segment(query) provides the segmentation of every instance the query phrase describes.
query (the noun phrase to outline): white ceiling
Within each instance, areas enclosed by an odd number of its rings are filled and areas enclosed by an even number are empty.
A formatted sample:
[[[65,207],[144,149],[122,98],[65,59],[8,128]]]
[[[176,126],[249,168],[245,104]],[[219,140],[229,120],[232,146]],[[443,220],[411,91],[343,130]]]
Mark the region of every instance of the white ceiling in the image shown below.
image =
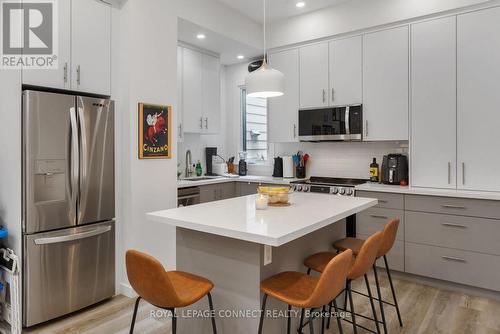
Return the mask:
[[[300,0],[266,0],[267,20],[272,21],[279,20],[318,10],[324,8],[340,4],[350,0],[302,0],[307,4],[302,8],[298,8],[294,5]],[[255,21],[263,23],[263,0],[217,0],[221,2]]]
[[[242,62],[247,62],[251,59],[262,54],[262,50],[253,47],[229,38],[218,33],[202,27],[189,21],[179,18],[178,21],[178,40],[184,42],[202,49],[207,50],[220,55],[221,64],[225,65],[229,65]],[[195,37],[200,33],[202,33],[207,37],[201,41]],[[241,54],[245,56],[245,58],[241,60],[236,57]]]

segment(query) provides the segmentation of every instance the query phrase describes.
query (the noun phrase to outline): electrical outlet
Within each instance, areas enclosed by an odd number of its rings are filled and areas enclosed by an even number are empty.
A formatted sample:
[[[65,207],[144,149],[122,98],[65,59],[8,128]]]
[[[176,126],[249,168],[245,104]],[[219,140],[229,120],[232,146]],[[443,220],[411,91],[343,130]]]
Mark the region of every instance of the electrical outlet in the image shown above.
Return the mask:
[[[268,265],[272,263],[272,246],[266,245],[264,245],[264,265]]]

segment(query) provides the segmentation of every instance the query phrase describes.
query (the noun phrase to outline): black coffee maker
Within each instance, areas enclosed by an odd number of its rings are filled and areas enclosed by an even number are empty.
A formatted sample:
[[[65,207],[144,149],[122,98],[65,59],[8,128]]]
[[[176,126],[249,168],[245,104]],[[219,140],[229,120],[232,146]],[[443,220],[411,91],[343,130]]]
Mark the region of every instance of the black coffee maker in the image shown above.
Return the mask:
[[[213,174],[212,164],[212,160],[213,156],[217,156],[217,147],[207,147],[205,148],[206,166],[206,175],[208,176],[212,176],[216,174]]]
[[[400,154],[390,154],[383,157],[382,168],[382,182],[385,184],[399,185],[403,181],[408,182],[408,161],[407,156]]]
[[[238,175],[242,176],[246,176],[247,174],[247,164],[246,159],[247,153],[245,152],[239,152],[239,158],[238,171]]]

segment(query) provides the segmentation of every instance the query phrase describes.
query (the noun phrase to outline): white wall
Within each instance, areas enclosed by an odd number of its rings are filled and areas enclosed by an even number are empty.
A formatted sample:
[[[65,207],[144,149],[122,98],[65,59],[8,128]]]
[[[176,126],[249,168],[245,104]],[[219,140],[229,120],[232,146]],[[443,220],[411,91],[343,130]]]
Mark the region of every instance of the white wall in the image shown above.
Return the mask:
[[[273,48],[346,33],[419,17],[482,3],[498,3],[498,1],[472,0],[352,0],[335,6],[276,22],[268,30],[268,47]]]

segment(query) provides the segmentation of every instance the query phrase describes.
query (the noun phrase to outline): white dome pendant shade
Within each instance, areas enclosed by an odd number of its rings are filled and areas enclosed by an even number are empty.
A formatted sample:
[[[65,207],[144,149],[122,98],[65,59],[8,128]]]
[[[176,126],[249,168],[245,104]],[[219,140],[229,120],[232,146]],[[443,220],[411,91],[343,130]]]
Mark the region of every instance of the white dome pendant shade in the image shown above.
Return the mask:
[[[284,81],[285,79],[283,73],[268,66],[267,61],[266,38],[266,2],[263,0],[264,14],[263,28],[264,36],[264,57],[263,62],[260,68],[248,74],[245,80],[247,97],[254,97],[267,98],[276,97],[284,95]]]
[[[270,68],[264,59],[262,66],[258,69],[248,74],[245,80],[247,96],[252,97],[268,98],[272,97],[276,97],[284,95],[284,75],[280,71]]]

